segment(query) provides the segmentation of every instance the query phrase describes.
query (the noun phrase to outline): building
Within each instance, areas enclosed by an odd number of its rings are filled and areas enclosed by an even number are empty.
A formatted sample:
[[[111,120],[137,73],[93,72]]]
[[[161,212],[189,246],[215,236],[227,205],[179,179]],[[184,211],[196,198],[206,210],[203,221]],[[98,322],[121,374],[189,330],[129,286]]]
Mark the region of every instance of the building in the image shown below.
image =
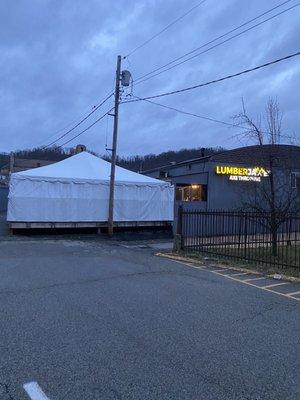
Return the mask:
[[[64,149],[62,153],[61,153],[54,148],[52,149],[33,149],[32,152],[37,153],[37,157],[43,155],[54,159],[51,159],[25,158],[16,157],[13,153],[0,153],[0,187],[3,186],[8,187],[10,173],[14,173],[29,170],[35,168],[43,167],[54,163],[62,160],[68,157],[81,152],[86,151],[86,146],[82,144],[78,144],[76,147],[72,148]],[[28,151],[30,155],[30,150]]]
[[[240,209],[243,205],[243,196],[252,190],[253,186],[263,185],[269,177],[271,162],[278,180],[284,178],[283,192],[287,192],[287,188],[292,189],[300,202],[300,146],[288,145],[258,145],[239,148],[177,163],[142,172],[146,175],[171,182],[175,187],[175,212],[179,205],[184,205],[185,208],[196,208],[200,210],[225,210]]]
[[[17,158],[13,156],[15,155],[10,155],[7,163],[1,166],[0,171],[0,185],[3,186],[8,186],[10,173],[19,172],[48,165],[52,164],[53,163],[57,161],[44,160],[32,159],[27,159]]]
[[[29,159],[16,158],[13,154],[2,154],[2,160],[4,161],[0,167],[0,212],[6,211],[7,207],[9,188],[8,190],[10,173],[18,172],[40,167],[43,166],[50,165],[56,161],[45,160]]]
[[[8,183],[9,174],[11,173],[23,171],[28,170],[33,168],[37,168],[43,166],[49,165],[55,162],[56,161],[44,160],[30,159],[26,159],[18,158],[11,154],[7,163],[1,166],[0,171],[0,177],[2,181],[7,181]]]

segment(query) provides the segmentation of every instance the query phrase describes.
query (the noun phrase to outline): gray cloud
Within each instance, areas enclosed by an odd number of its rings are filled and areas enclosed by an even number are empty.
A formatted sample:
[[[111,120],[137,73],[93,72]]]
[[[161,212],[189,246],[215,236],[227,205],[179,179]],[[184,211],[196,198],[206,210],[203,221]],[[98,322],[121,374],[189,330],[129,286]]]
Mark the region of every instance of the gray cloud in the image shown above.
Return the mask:
[[[31,0],[19,0],[16,4],[3,0],[0,5],[0,64],[1,150],[6,151],[48,143],[50,138],[56,138],[55,133],[87,112],[112,89],[117,54],[125,54],[147,39],[192,6],[189,1],[169,0],[112,1]],[[144,96],[196,84],[265,62],[298,50],[299,7],[181,66],[134,87],[134,94]],[[298,134],[300,93],[296,89],[300,76],[299,59],[294,59],[251,74],[190,92],[161,99],[161,103],[199,114],[231,122],[231,117],[239,111],[243,96],[252,116],[261,113],[268,98],[272,96],[277,98],[285,115],[284,126],[286,134]],[[211,122],[179,114],[144,102],[121,105],[119,153],[123,155],[142,154],[195,146],[217,146],[234,147],[240,144],[231,137],[239,131]],[[251,2],[208,0],[191,14],[123,62],[123,68],[129,69],[136,78],[253,17],[279,3],[272,0],[265,2],[255,0]],[[100,153],[104,153],[106,137],[111,141],[111,116],[94,127],[74,143],[82,142]],[[94,116],[82,128],[93,122]],[[103,114],[100,109],[95,117]],[[295,0],[288,5],[296,4]]]

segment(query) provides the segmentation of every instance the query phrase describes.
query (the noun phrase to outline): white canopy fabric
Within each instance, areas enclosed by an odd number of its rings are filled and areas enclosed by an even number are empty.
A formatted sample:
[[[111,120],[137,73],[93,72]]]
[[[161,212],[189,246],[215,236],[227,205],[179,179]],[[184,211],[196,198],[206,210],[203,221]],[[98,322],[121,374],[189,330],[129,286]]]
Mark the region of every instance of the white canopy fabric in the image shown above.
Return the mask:
[[[98,222],[107,221],[108,215],[109,186],[110,174],[110,163],[87,152],[83,152],[59,162],[46,166],[11,174],[7,220],[11,222]],[[133,172],[116,166],[114,221],[173,221],[174,188],[168,183]]]

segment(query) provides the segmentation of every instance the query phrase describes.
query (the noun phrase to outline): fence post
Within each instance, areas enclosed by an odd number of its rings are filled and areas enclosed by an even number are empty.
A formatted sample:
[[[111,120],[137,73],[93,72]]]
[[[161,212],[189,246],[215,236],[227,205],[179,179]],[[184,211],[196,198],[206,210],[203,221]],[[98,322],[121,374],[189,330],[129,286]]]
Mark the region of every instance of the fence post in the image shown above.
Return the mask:
[[[248,251],[247,253],[248,248],[247,243],[248,239],[247,235],[248,237],[248,232],[247,227],[248,229],[248,223],[247,216],[244,212],[243,214],[244,218],[244,258],[247,259],[247,257]]]
[[[183,248],[182,228],[183,220],[183,207],[181,204],[178,208],[176,233],[174,237],[174,241],[173,250],[176,252],[180,252]]]

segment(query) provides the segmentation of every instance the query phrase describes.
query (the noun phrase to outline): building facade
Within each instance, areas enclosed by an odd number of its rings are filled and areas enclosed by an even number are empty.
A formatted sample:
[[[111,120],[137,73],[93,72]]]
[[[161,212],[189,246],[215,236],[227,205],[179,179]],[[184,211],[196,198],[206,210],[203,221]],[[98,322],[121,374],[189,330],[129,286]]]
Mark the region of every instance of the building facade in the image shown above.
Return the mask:
[[[56,161],[45,160],[29,159],[23,159],[15,157],[12,153],[11,155],[7,155],[7,162],[0,167],[0,212],[3,212],[7,210],[9,188],[9,178],[11,173],[18,172],[30,169],[44,166],[49,165]]]
[[[183,205],[186,209],[211,210],[231,210],[242,209],[246,198],[256,187],[256,192],[269,181],[271,168],[276,181],[277,186],[284,195],[290,192],[294,202],[295,197],[300,201],[300,146],[286,145],[261,145],[243,147],[218,153],[212,155],[165,166],[142,172],[147,175],[158,179],[169,180],[175,187],[175,214],[179,205]]]

